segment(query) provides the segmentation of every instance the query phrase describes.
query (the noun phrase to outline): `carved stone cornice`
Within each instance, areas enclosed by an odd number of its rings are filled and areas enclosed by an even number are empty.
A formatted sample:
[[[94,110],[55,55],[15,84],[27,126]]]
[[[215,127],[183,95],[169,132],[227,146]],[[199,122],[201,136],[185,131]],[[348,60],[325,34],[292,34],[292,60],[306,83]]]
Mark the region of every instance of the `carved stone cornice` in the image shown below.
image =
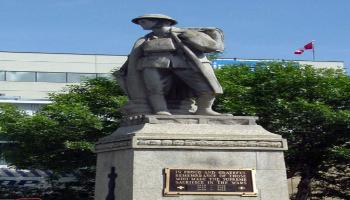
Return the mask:
[[[256,120],[259,118],[252,116],[233,116],[228,114],[228,115],[213,116],[195,115],[173,115],[169,116],[163,115],[141,115],[127,116],[122,119],[121,126],[130,126],[144,124],[148,123],[149,124],[205,124],[228,125],[256,125]]]
[[[224,148],[234,149],[237,148],[247,148],[247,149],[256,147],[260,149],[263,148],[272,148],[280,150],[284,148],[283,140],[278,141],[258,140],[203,140],[171,139],[173,140],[167,139],[138,139],[135,147],[159,147],[157,148],[164,147],[177,147],[181,148],[186,147],[209,148],[207,147]]]
[[[123,149],[200,149],[214,149],[221,150],[229,149],[252,150],[276,150],[280,151],[287,150],[287,143],[285,139],[248,139],[244,140],[228,139],[223,140],[217,139],[185,139],[175,138],[171,139],[167,138],[151,138],[139,137],[135,136],[127,140],[116,141],[108,143],[104,143],[96,145],[95,151],[98,152],[109,151]]]

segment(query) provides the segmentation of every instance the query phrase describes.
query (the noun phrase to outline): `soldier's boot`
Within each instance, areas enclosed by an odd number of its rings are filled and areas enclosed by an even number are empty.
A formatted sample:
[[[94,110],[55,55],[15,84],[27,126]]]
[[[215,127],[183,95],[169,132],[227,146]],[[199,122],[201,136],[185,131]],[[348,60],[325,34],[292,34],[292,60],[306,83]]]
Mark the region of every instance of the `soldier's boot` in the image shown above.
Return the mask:
[[[197,104],[197,111],[194,113],[197,115],[221,115],[221,113],[216,112],[212,110],[212,106],[214,102],[215,98],[215,96],[207,94],[203,94],[198,97],[196,102]]]
[[[171,115],[171,114],[167,108],[166,100],[165,99],[163,95],[150,95],[148,98],[152,108],[153,108],[153,110],[154,114],[159,115]]]

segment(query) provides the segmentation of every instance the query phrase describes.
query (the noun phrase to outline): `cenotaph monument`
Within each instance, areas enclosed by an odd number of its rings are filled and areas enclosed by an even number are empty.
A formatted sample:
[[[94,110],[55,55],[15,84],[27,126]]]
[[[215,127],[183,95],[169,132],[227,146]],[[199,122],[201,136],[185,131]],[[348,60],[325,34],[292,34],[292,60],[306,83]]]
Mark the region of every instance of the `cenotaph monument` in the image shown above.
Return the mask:
[[[132,22],[151,32],[136,41],[126,63],[114,74],[129,100],[122,110],[125,114],[120,127],[112,134],[99,140],[95,148],[97,155],[97,166],[95,192],[95,200],[285,200],[289,199],[283,151],[287,150],[287,141],[280,136],[267,131],[256,123],[257,118],[252,116],[234,116],[213,111],[212,106],[216,96],[223,92],[210,63],[205,54],[213,52],[219,52],[224,50],[223,33],[220,29],[208,27],[198,28],[178,28],[173,26],[178,22],[169,16],[159,14],[147,14],[131,20]]]

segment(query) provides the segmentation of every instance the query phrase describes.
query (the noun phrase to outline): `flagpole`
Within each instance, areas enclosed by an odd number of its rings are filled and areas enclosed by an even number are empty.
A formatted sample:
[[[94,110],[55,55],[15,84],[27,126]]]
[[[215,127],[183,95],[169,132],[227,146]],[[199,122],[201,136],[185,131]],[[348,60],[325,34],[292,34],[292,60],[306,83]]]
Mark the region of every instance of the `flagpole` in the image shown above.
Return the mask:
[[[312,41],[313,46],[312,51],[313,49],[313,61],[315,61],[315,40]]]

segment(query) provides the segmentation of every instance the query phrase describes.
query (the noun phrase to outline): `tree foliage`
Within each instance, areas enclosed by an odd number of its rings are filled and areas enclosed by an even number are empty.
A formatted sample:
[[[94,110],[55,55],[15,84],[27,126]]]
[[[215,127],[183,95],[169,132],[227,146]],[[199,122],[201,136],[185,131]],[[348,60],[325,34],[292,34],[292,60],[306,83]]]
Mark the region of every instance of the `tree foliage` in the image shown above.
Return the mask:
[[[350,120],[350,78],[341,71],[329,69],[316,69],[309,66],[300,66],[293,63],[266,63],[256,67],[254,70],[246,66],[227,67],[217,70],[217,75],[223,85],[225,93],[218,100],[216,106],[217,110],[231,113],[235,115],[255,115],[260,117],[258,123],[270,131],[281,135],[288,140],[289,148],[286,157],[289,177],[300,175],[301,181],[298,187],[297,199],[305,199],[311,196],[311,182],[322,180],[325,185],[329,184],[332,178],[326,178],[329,173],[325,173],[335,166],[341,165],[349,169],[349,145],[345,142],[349,142]],[[339,193],[328,193],[323,195],[337,196],[341,198],[350,198],[350,194],[338,189]],[[338,169],[339,176],[349,176]]]
[[[51,197],[59,194],[64,195],[71,193],[77,194],[66,199],[88,199],[80,197],[89,194],[92,196],[93,189],[94,167],[96,163],[96,156],[93,151],[94,143],[100,138],[109,134],[117,128],[122,114],[118,112],[118,108],[125,102],[126,98],[115,82],[101,78],[86,81],[80,85],[75,85],[68,88],[67,93],[61,94],[52,94],[51,99],[53,103],[43,107],[40,111],[31,116],[17,109],[12,105],[1,105],[0,122],[0,135],[10,141],[13,141],[3,147],[1,153],[8,163],[22,169],[33,169],[53,170],[57,176],[62,172],[74,172],[79,182],[69,184],[78,186],[79,190],[74,190],[66,185],[57,186],[58,182],[54,183],[50,193]],[[91,187],[85,190],[84,187]]]

